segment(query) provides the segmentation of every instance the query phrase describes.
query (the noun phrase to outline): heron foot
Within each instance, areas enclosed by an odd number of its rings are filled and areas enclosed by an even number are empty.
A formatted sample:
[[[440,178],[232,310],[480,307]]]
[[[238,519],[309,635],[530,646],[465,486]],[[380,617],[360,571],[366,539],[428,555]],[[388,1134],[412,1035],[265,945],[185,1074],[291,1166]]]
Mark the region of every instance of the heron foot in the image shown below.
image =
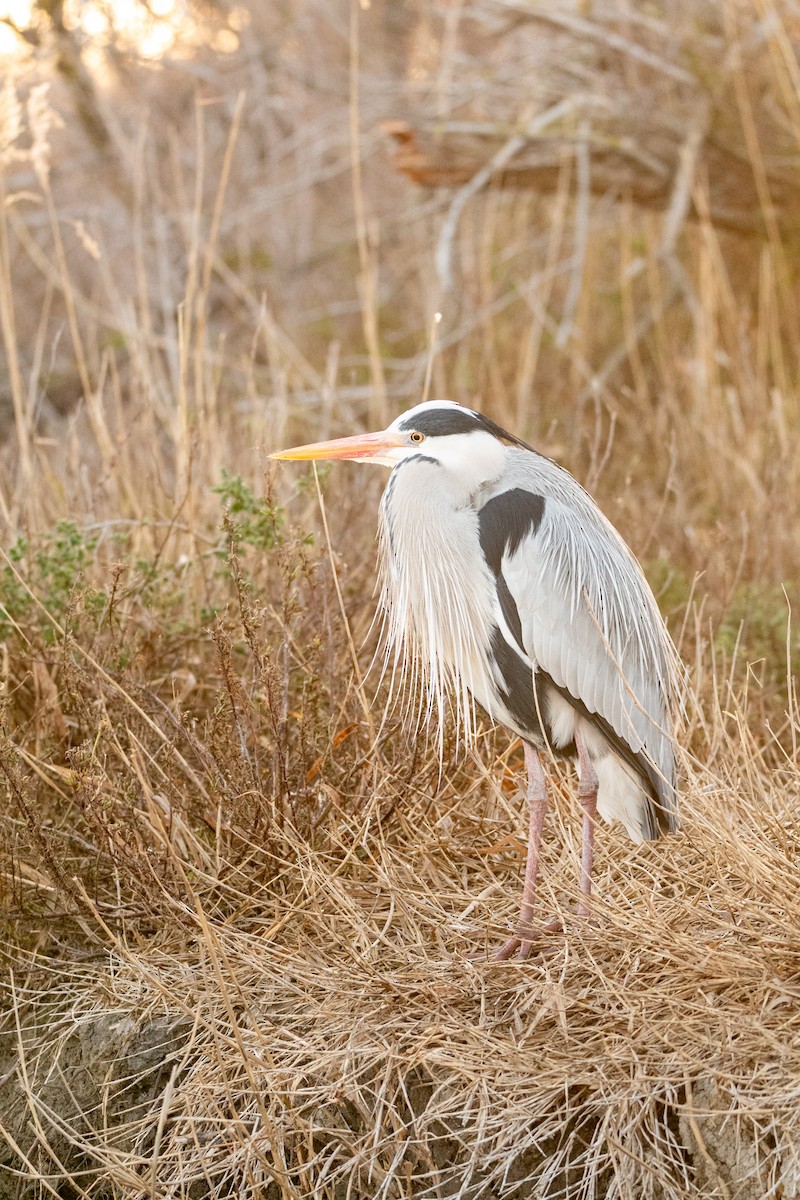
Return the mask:
[[[519,961],[523,961],[530,957],[534,950],[536,943],[544,936],[558,932],[563,932],[563,924],[561,920],[554,918],[537,927],[519,927],[511,937],[498,949],[486,957],[491,962],[502,962],[515,958]]]

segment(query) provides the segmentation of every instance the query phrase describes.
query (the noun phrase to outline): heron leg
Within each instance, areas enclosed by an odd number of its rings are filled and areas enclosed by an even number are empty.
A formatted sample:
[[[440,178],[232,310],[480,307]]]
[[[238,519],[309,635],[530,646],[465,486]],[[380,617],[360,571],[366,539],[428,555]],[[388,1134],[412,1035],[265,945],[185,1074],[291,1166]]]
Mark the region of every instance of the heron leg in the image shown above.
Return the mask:
[[[576,736],[576,746],[578,753],[580,775],[578,797],[583,809],[580,881],[580,897],[576,916],[585,918],[590,916],[595,825],[597,814],[598,777],[590,757],[581,739]]]
[[[539,753],[528,742],[523,742],[528,775],[529,837],[522,900],[516,932],[492,956],[492,961],[504,961],[516,955],[521,959],[527,958],[530,953],[535,933],[532,923],[538,870],[539,853],[545,819],[549,804],[546,778]]]

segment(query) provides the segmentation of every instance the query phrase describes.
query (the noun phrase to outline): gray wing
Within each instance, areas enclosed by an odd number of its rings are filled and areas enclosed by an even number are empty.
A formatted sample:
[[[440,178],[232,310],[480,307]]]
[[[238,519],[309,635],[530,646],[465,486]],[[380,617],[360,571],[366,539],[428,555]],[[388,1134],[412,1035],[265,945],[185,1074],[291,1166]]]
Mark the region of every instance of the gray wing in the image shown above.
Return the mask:
[[[676,681],[677,656],[649,587],[632,553],[584,490],[567,473],[548,460],[523,451],[509,450],[509,469],[480,509],[482,529],[491,528],[493,506],[496,527],[506,530],[502,545],[495,539],[493,564],[501,593],[506,589],[512,605],[510,630],[536,671],[547,676],[560,694],[593,718],[620,755],[634,765],[668,815],[676,811],[671,703]],[[521,508],[528,518],[523,529],[518,518]]]

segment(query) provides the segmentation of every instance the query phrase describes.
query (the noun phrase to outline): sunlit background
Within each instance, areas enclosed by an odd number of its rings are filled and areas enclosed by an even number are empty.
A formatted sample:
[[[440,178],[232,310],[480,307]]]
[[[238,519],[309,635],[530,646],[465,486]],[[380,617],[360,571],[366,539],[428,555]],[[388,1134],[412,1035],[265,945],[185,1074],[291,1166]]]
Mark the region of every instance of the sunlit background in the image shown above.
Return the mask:
[[[92,65],[99,65],[104,51],[113,40],[119,49],[156,63],[163,56],[178,57],[189,55],[200,45],[206,45],[220,53],[232,53],[238,50],[241,32],[250,20],[245,7],[234,7],[226,14],[224,26],[200,23],[185,0],[112,0],[108,4],[98,0],[66,0],[63,7],[63,26],[72,32],[80,32]],[[45,23],[32,0],[0,0],[0,60],[6,62],[23,59],[35,52],[36,43]]]

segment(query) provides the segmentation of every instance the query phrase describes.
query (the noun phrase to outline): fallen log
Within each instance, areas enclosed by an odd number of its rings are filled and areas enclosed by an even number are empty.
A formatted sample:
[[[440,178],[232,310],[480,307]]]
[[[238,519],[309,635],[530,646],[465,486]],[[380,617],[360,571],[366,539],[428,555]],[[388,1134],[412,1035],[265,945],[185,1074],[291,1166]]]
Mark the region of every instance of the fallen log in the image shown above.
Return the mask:
[[[616,196],[653,209],[667,209],[673,194],[679,170],[682,145],[677,137],[672,145],[663,145],[659,154],[641,152],[630,136],[600,137],[591,133],[586,139],[563,135],[530,138],[516,158],[491,176],[490,186],[550,193],[557,189],[566,163],[575,158],[581,145],[587,145],[590,156],[590,190],[593,195]],[[749,236],[765,237],[772,222],[782,236],[800,232],[800,182],[795,172],[770,171],[766,178],[769,200],[763,205],[752,164],[740,154],[707,136],[704,141],[687,216],[706,216],[715,226]],[[467,134],[439,125],[434,128],[395,120],[384,122],[383,129],[395,144],[390,163],[398,172],[420,186],[458,188],[468,183],[491,159],[504,142],[504,132],[490,126]]]
[[[502,25],[487,21],[464,42],[459,60],[461,95],[467,92],[474,72],[476,103],[454,103],[450,115],[431,119],[424,110],[382,123],[393,144],[392,166],[419,186],[460,188],[485,171],[484,186],[552,193],[578,155],[588,155],[589,171],[583,173],[591,194],[624,198],[654,209],[667,210],[684,180],[687,145],[695,139],[687,217],[706,217],[717,227],[750,236],[792,236],[800,232],[800,103],[797,89],[787,85],[799,72],[790,27],[777,11],[770,22],[759,20],[758,5],[729,10],[724,22],[719,10],[698,0],[682,6],[683,29],[660,20],[630,25],[630,8],[616,4],[596,5],[594,19],[579,19],[556,7],[499,5],[511,18]],[[513,154],[502,152],[512,138]]]

